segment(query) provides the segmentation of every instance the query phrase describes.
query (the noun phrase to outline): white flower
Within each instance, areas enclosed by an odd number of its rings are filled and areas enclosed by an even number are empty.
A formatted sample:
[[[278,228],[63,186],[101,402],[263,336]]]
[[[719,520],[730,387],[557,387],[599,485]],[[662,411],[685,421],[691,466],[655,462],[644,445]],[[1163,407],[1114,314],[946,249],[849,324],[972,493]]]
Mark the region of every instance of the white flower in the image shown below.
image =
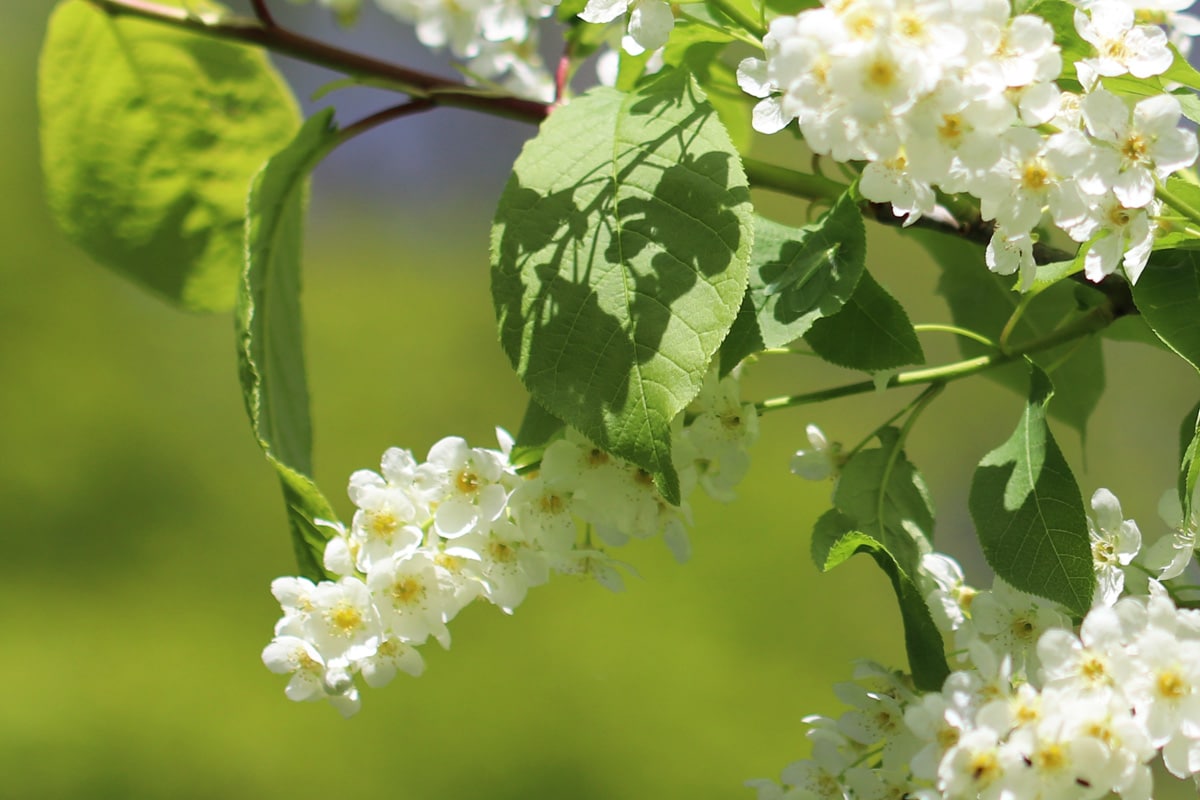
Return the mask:
[[[1099,590],[1094,602],[1107,606],[1113,605],[1121,595],[1125,581],[1124,567],[1128,566],[1141,549],[1141,535],[1135,521],[1124,519],[1118,499],[1108,490],[1103,488],[1096,491],[1091,500],[1093,513],[1088,519],[1089,536]]]
[[[1033,257],[1033,239],[1029,232],[1011,234],[998,226],[993,233],[985,252],[985,262],[989,270],[1001,275],[1019,274],[1019,283],[1021,291],[1026,291],[1031,288],[1036,277],[1036,263]]]
[[[1112,191],[1100,197],[1091,197],[1086,217],[1067,231],[1074,241],[1085,242],[1090,239],[1084,261],[1085,274],[1089,280],[1098,282],[1122,265],[1131,283],[1136,283],[1147,262],[1154,243],[1154,228],[1150,217],[1157,213],[1161,204],[1154,200],[1146,208],[1127,208]]]
[[[684,444],[687,451],[676,456],[676,463],[682,463],[681,454],[697,463],[699,484],[715,499],[727,502],[734,499],[733,487],[745,477],[750,465],[749,448],[758,438],[758,415],[754,404],[741,401],[739,378],[735,371],[720,379],[716,367],[709,369],[699,393],[686,410],[691,422],[675,437],[677,444]]]
[[[500,453],[479,448],[471,448],[461,437],[447,437],[434,444],[430,450],[426,462],[418,468],[417,485],[431,496],[438,496],[434,518],[434,528],[440,536],[449,539],[484,530],[501,516],[507,503],[508,490],[501,482],[505,474],[505,463]]]
[[[810,424],[806,426],[806,434],[811,449],[797,451],[791,460],[790,468],[793,473],[807,480],[819,481],[828,478],[835,472],[837,465],[838,444],[830,445],[823,432],[816,425]]]
[[[1059,226],[1065,228],[1077,223],[1086,214],[1086,204],[1080,195],[1075,178],[1089,163],[1093,147],[1080,131],[1065,131],[1046,137],[1029,128],[1013,127],[1002,136],[1003,158],[988,174],[975,192],[981,199],[981,212],[985,218],[992,219],[1012,237],[1031,231],[1047,210]]]
[[[979,592],[972,603],[973,621],[978,631],[999,652],[1011,654],[1014,669],[1026,668],[1027,674],[1036,674],[1037,660],[1036,645],[1042,633],[1051,628],[1070,628],[1070,621],[1052,602],[1017,590],[1001,580],[996,578],[992,591]]]
[[[454,591],[441,582],[432,557],[427,552],[419,551],[406,557],[396,557],[374,564],[367,576],[367,585],[375,598],[384,624],[391,633],[412,644],[421,644],[431,635],[446,649],[450,644],[450,634],[445,624],[458,610]]]
[[[664,45],[674,26],[674,15],[669,4],[663,0],[589,0],[579,17],[588,22],[601,24],[611,22],[629,10],[630,14],[628,33],[640,47],[646,50],[655,50]]]
[[[330,691],[326,678],[326,665],[322,656],[311,643],[300,637],[284,635],[275,637],[263,650],[262,659],[265,666],[275,674],[288,674],[292,676],[285,690],[285,695],[291,700],[298,702],[308,702],[328,699],[343,716],[348,717],[354,714],[360,706],[358,691],[352,684],[340,687],[341,691]]]
[[[863,170],[860,186],[863,196],[872,201],[892,204],[894,216],[905,217],[903,226],[907,227],[922,216],[933,212],[936,204],[936,197],[932,186],[914,178],[908,170],[908,160],[902,151],[893,157],[870,162]]]
[[[1198,146],[1195,134],[1179,127],[1182,112],[1179,101],[1170,94],[1159,94],[1138,102],[1131,111],[1121,98],[1099,88],[1082,99],[1082,110],[1088,131],[1095,139],[1109,146],[1097,151],[1081,186],[1093,194],[1101,194],[1110,186],[1125,207],[1138,208],[1149,205],[1154,198],[1156,180],[1164,180],[1170,174],[1192,164],[1197,156]]]
[[[1171,533],[1160,539],[1149,549],[1146,560],[1149,567],[1160,570],[1158,580],[1168,580],[1180,576],[1191,562],[1198,543],[1197,536],[1200,529],[1200,506],[1193,500],[1193,512],[1188,520],[1184,520],[1181,506],[1175,490],[1169,490],[1161,496],[1158,508],[1160,516],[1171,529]]]
[[[1128,73],[1138,78],[1145,78],[1163,73],[1169,68],[1174,58],[1169,48],[1166,34],[1156,26],[1136,25],[1134,11],[1129,5],[1118,0],[1101,0],[1091,5],[1089,15],[1080,10],[1075,11],[1075,26],[1082,39],[1093,45],[1097,52],[1095,57],[1078,62],[1077,67],[1081,81],[1087,89],[1095,84],[1097,76],[1116,76]]]

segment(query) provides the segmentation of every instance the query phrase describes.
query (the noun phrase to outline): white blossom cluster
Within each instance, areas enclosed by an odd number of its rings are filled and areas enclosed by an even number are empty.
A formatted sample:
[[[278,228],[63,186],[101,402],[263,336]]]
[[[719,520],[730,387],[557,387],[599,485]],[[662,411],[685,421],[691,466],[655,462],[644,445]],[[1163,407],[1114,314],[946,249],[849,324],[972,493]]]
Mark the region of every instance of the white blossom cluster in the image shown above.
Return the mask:
[[[929,607],[943,632],[953,637],[952,671],[939,692],[917,693],[908,677],[873,664],[859,665],[853,682],[836,687],[837,696],[851,708],[839,718],[807,717],[813,757],[785,767],[780,781],[749,780],[761,800],[872,800],[903,797],[915,800],[1088,800],[1116,795],[1127,800],[1150,800],[1153,795],[1152,764],[1157,758],[1174,777],[1200,781],[1200,611],[1178,607],[1162,582],[1145,577],[1148,571],[1165,580],[1180,575],[1191,560],[1198,519],[1192,519],[1150,549],[1140,567],[1132,566],[1141,549],[1141,533],[1110,492],[1101,489],[1092,498],[1091,538],[1099,587],[1093,607],[1077,628],[1056,604],[1018,591],[998,580],[990,592],[968,587],[956,561],[935,552],[923,557],[921,578]],[[1177,508],[1166,510],[1171,524],[1182,525]],[[1164,505],[1179,506],[1173,492]]]
[[[298,577],[278,578],[271,587],[284,612],[261,658],[272,672],[292,675],[285,694],[294,701],[329,700],[346,717],[361,706],[356,676],[373,688],[389,683],[399,670],[417,676],[425,666],[417,648],[431,637],[444,647],[451,645],[448,624],[468,603],[481,598],[510,614],[523,601],[529,588],[545,583],[552,572],[588,575],[614,591],[622,588],[622,578],[602,546],[660,535],[680,562],[689,556],[687,495],[698,485],[719,500],[729,499],[750,464],[746,449],[758,437],[755,406],[740,401],[737,375],[719,379],[711,372],[699,396],[679,419],[673,436],[673,454],[685,502],[677,508],[661,498],[649,474],[611,455],[572,431],[547,446],[536,471],[519,474],[509,461],[513,441],[500,430],[500,450],[473,448],[459,437],[442,438],[419,464],[411,452],[393,447],[384,453],[379,472],[360,470],[350,477],[348,493],[356,509],[350,528],[326,522],[335,532],[324,550],[324,568],[338,579],[314,582]]]
[[[1147,78],[1163,74],[1175,60],[1165,31],[1157,25],[1138,24],[1134,7],[1119,0],[1097,0],[1075,11],[1075,29],[1092,54],[1065,65],[1051,25],[1036,15],[1014,13],[1008,0],[829,0],[825,6],[774,19],[764,40],[766,60],[746,59],[739,66],[739,83],[745,92],[762,99],[754,108],[754,128],[767,134],[782,130],[795,119],[810,149],[840,162],[866,162],[859,189],[868,200],[890,203],[907,224],[936,210],[935,189],[977,197],[983,218],[996,224],[987,252],[988,267],[1001,274],[1019,273],[1023,290],[1033,283],[1035,230],[1046,218],[1086,249],[1085,274],[1097,281],[1121,265],[1132,282],[1140,275],[1152,246],[1155,217],[1161,213],[1155,184],[1196,161],[1196,135],[1180,127],[1181,107],[1176,96],[1147,89],[1150,97],[1121,97],[1105,88],[1104,80],[1125,76]],[[1191,18],[1180,20],[1174,5],[1154,10],[1153,18],[1192,31]],[[1075,75],[1083,93],[1061,90],[1057,82]]]
[[[516,95],[545,102],[553,101],[555,91],[554,82],[538,50],[538,22],[551,15],[559,0],[387,0],[375,0],[382,10],[414,28],[418,41],[434,50],[448,49],[454,57],[465,62],[466,72],[480,80],[497,84]],[[330,8],[341,20],[348,21],[356,17],[361,9],[362,0],[319,0],[320,4]]]

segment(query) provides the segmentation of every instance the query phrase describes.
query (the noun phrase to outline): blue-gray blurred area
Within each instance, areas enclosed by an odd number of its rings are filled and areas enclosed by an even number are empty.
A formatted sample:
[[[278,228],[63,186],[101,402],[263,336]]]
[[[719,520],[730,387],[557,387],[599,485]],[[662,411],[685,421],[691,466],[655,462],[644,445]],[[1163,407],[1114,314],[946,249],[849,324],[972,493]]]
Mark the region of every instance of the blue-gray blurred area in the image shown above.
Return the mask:
[[[362,714],[345,722],[326,704],[294,705],[258,659],[278,615],[268,582],[295,569],[278,490],[243,418],[229,317],[183,315],[94,264],[57,234],[44,208],[38,165],[34,66],[50,3],[18,0],[1,4],[0,125],[0,487],[3,522],[0,592],[0,798],[305,798],[384,795],[413,800],[574,798],[751,798],[743,779],[771,775],[807,751],[801,716],[841,710],[830,688],[863,657],[903,665],[899,619],[884,576],[862,556],[832,575],[818,575],[808,554],[809,530],[828,505],[831,483],[805,484],[786,470],[810,420],[851,445],[912,397],[898,391],[778,413],[764,420],[751,474],[733,506],[695,500],[694,559],[679,567],[659,542],[639,542],[620,555],[638,571],[622,595],[567,577],[535,590],[511,618],[490,607],[471,607],[453,622],[454,648],[426,647],[427,674],[365,693]],[[352,470],[375,467],[386,446],[410,447],[420,455],[446,434],[491,446],[495,424],[516,428],[527,398],[495,341],[488,284],[487,232],[492,209],[529,126],[458,111],[435,111],[380,128],[333,155],[317,172],[304,276],[318,479],[343,515],[350,510],[343,489]],[[1099,485],[1113,488],[1150,537],[1161,532],[1154,503],[1173,478],[1177,424],[1197,396],[1196,376],[1159,351],[1136,345],[1109,345],[1109,392],[1093,420],[1084,457],[1076,436],[1059,430],[1086,497]],[[939,511],[938,544],[963,557],[973,581],[990,581],[970,537],[965,491],[978,458],[1009,436],[1023,401],[975,378],[951,387],[915,429],[909,454],[926,475]],[[453,75],[442,59],[422,51],[405,28],[371,11],[354,31],[338,30],[319,9],[271,3],[286,24],[414,66]],[[893,231],[872,230],[871,268],[922,323],[949,318],[933,294],[937,271]],[[804,391],[858,378],[798,357],[763,361],[747,375],[747,392],[754,397]],[[345,123],[396,101],[377,92],[350,90],[331,95]],[[303,99],[336,76],[287,61],[279,62]],[[799,223],[804,210],[763,194],[762,210]],[[929,338],[930,364],[955,359],[952,342]],[[763,154],[800,161],[781,144]]]

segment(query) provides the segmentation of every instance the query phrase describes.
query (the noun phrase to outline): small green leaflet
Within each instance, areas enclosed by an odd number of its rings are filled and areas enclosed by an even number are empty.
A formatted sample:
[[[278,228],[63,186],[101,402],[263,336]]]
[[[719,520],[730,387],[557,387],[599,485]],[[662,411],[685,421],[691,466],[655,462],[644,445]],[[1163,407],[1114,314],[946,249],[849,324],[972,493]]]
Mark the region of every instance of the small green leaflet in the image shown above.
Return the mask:
[[[828,212],[813,224],[800,228],[786,226],[756,215],[754,245],[750,265],[747,292],[737,319],[721,349],[721,368],[726,373],[745,357],[766,347],[783,347],[802,337],[817,320],[838,313],[852,295],[863,272],[866,253],[865,231],[860,211],[848,195],[843,195]]]
[[[240,378],[247,410],[256,438],[281,480],[300,573],[315,580],[325,576],[321,564],[328,534],[315,524],[316,519],[336,520],[332,509],[311,478],[311,428],[303,348],[303,332],[300,303],[301,244],[309,173],[336,141],[336,129],[332,123],[332,111],[326,109],[310,119],[289,145],[272,158],[254,179],[247,202],[246,259],[235,315]]]
[[[1053,600],[1082,616],[1090,608],[1096,583],[1085,510],[1078,486],[1046,423],[1046,407],[1053,392],[1050,380],[1041,369],[1031,363],[1031,391],[1025,410],[1011,438],[982,459],[974,475],[968,503],[985,556],[997,575],[1019,590]]]
[[[1200,403],[1197,403],[1182,420],[1180,431],[1180,467],[1177,487],[1183,519],[1188,519],[1193,509],[1193,496],[1200,473]]]
[[[95,260],[177,304],[190,310],[225,310],[232,307],[242,261],[246,188],[263,163],[299,128],[299,114],[289,90],[261,50],[220,41],[127,16],[110,15],[84,0],[65,0],[52,14],[39,70],[42,160],[50,209],[68,237]]]
[[[595,89],[554,112],[522,152],[502,196],[492,232],[492,290],[502,346],[536,402],[605,449],[650,472],[667,501],[679,503],[678,477],[671,462],[670,423],[698,393],[708,366],[736,316],[745,289],[754,229],[746,177],[728,136],[697,84],[685,72],[669,70],[627,94],[606,88]]]
[[[807,342],[819,356],[832,363],[848,368],[874,372],[887,370],[910,364],[924,363],[924,354],[905,309],[864,269],[851,296],[836,314],[816,320],[805,336]]]
[[[1200,257],[1194,249],[1159,250],[1152,253],[1147,265],[1133,289],[1134,301],[1143,318],[1158,338],[1195,368],[1200,370]]]
[[[845,464],[834,493],[834,508],[821,517],[814,528],[812,547],[813,558],[820,570],[828,571],[858,552],[868,552],[889,577],[900,607],[909,662],[917,687],[926,690],[938,690],[949,673],[941,637],[917,584],[921,554],[931,548],[934,517],[932,506],[924,480],[904,455],[898,431],[890,426],[879,433],[881,448],[861,451]]]

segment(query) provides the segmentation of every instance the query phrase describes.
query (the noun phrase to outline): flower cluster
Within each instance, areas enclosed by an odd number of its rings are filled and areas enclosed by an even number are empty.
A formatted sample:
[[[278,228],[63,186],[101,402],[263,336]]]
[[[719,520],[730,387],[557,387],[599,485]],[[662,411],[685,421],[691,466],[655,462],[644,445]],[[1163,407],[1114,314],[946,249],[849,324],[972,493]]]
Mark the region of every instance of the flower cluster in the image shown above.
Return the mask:
[[[1033,285],[1035,229],[1045,218],[1087,248],[1085,271],[1095,281],[1121,266],[1135,282],[1148,258],[1159,208],[1155,183],[1194,163],[1198,149],[1195,135],[1180,127],[1181,105],[1174,95],[1152,91],[1143,99],[1118,96],[1104,86],[1109,78],[1161,76],[1175,60],[1162,27],[1137,24],[1133,8],[1120,0],[1100,0],[1075,13],[1075,35],[1093,54],[1065,65],[1051,25],[1037,15],[1015,14],[1008,0],[844,0],[774,20],[764,40],[766,60],[746,59],[738,69],[742,90],[762,99],[753,110],[756,130],[778,132],[795,120],[811,150],[841,162],[865,162],[859,190],[871,201],[890,203],[907,224],[936,210],[936,190],[977,197],[983,217],[996,225],[987,253],[988,267],[1001,274],[1020,273],[1023,290]],[[1083,88],[1081,92],[1063,91],[1058,82]]]
[[[763,779],[749,782],[761,799],[908,797],[921,800],[952,798],[1089,800],[1116,794],[1127,800],[1149,800],[1153,790],[1151,763],[1158,757],[1169,772],[1182,779],[1200,777],[1200,611],[1179,608],[1164,584],[1143,577],[1139,591],[1130,593],[1125,571],[1140,549],[1141,535],[1134,521],[1123,519],[1118,501],[1105,489],[1093,495],[1092,545],[1100,588],[1094,605],[1077,629],[1055,604],[1018,591],[998,580],[991,591],[977,591],[966,584],[958,564],[942,554],[926,554],[921,567],[927,602],[941,628],[954,636],[956,660],[940,692],[917,693],[907,677],[872,664],[859,665],[855,682],[838,686],[837,694],[851,709],[838,719],[807,717],[813,757],[786,767],[780,783]],[[1178,575],[1187,564],[1164,563],[1152,550],[1147,569],[1158,560],[1159,577]],[[1161,540],[1173,551],[1182,533]]]
[[[689,505],[671,506],[658,494],[651,476],[570,431],[544,449],[538,469],[519,474],[509,460],[513,442],[501,431],[501,449],[473,448],[459,437],[438,441],[420,464],[408,450],[388,449],[377,472],[362,469],[351,476],[348,493],[356,508],[350,527],[326,522],[334,532],[324,551],[324,568],[338,579],[315,582],[295,577],[278,578],[271,587],[284,612],[262,659],[272,672],[292,675],[285,694],[295,701],[328,699],[347,717],[359,709],[358,676],[370,687],[384,686],[400,671],[419,676],[424,664],[417,648],[431,637],[445,648],[450,644],[449,622],[470,602],[482,598],[510,614],[524,599],[529,588],[546,582],[552,572],[588,575],[615,591],[621,589],[621,576],[601,546],[660,535],[680,562],[688,557]],[[755,406],[740,401],[736,374],[719,380],[712,372],[696,400],[677,422],[672,447],[684,496],[698,485],[718,499],[728,499],[748,468],[747,448],[758,435]]]

